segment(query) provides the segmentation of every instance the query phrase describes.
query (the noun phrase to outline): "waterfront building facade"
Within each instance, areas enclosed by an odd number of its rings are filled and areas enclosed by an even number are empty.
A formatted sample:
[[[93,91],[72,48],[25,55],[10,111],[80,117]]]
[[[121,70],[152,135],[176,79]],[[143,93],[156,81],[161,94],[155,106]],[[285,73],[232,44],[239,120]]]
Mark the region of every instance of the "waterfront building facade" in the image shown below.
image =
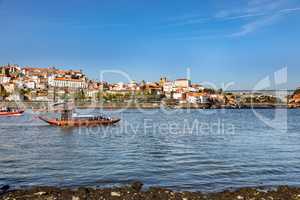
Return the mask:
[[[70,88],[83,89],[87,88],[87,84],[85,80],[86,79],[77,79],[62,77],[49,77],[48,82],[49,86],[53,87],[64,88]]]

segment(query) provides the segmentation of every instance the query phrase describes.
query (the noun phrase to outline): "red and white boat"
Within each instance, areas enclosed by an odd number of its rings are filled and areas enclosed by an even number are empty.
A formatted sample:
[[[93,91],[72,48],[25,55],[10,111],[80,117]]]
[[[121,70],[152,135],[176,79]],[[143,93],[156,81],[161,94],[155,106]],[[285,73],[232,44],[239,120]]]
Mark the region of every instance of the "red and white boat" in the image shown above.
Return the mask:
[[[79,114],[72,112],[75,110],[68,108],[68,103],[61,103],[64,105],[64,109],[58,110],[60,112],[60,116],[56,118],[48,118],[43,116],[39,116],[39,119],[51,125],[56,126],[66,127],[79,126],[90,126],[107,125],[111,125],[116,123],[120,121],[120,119],[118,118],[112,118],[99,115],[77,115]]]
[[[25,110],[0,110],[0,116],[19,116],[23,115],[24,111]]]
[[[74,117],[66,119],[59,118],[53,119],[48,119],[44,117],[40,116],[39,117],[40,119],[45,122],[51,125],[58,126],[62,126],[64,127],[69,126],[67,127],[74,126],[90,126],[107,125],[111,125],[116,123],[120,121],[120,119],[116,118],[104,118],[100,116],[96,116],[86,117],[88,116],[80,117]]]

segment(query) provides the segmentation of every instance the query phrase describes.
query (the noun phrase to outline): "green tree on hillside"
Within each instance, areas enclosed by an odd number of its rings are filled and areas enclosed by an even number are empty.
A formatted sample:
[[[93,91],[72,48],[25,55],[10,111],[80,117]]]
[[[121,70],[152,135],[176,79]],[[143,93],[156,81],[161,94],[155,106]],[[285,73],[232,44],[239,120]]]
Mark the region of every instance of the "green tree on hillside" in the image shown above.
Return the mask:
[[[82,101],[86,99],[86,96],[83,90],[79,90],[79,91],[74,93],[74,98],[76,101],[80,100],[78,101]]]

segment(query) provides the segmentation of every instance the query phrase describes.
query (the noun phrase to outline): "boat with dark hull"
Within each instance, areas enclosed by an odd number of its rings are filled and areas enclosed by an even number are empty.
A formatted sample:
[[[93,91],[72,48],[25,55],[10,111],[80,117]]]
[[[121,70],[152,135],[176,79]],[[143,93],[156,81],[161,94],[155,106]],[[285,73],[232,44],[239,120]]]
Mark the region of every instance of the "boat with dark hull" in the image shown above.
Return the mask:
[[[120,121],[120,119],[116,118],[104,118],[100,116],[86,117],[74,117],[67,119],[57,119],[59,118],[53,119],[48,119],[44,117],[40,116],[39,118],[43,121],[46,122],[51,125],[58,126],[90,126],[107,125],[111,125],[116,123]]]
[[[4,109],[0,110],[0,116],[19,116],[23,115],[24,111],[24,110],[17,109],[13,109],[7,108],[9,109]]]
[[[120,119],[118,118],[113,118],[107,117],[100,115],[79,115],[73,111],[75,110],[73,109],[68,108],[67,103],[62,103],[64,104],[64,108],[60,110],[59,109],[60,115],[58,118],[48,118],[43,116],[39,116],[39,119],[51,125],[56,126],[62,126],[60,127],[66,126],[70,127],[71,126],[90,126],[107,125],[111,125],[116,123],[120,121]]]

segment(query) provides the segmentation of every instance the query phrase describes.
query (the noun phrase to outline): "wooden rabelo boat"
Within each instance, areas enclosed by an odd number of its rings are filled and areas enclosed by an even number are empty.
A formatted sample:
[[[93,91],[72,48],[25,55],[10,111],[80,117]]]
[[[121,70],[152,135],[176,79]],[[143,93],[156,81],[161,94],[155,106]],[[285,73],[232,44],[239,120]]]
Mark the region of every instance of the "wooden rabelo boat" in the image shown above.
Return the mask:
[[[61,110],[61,114],[60,117],[51,119],[45,118],[47,117],[39,116],[39,117],[42,121],[46,122],[51,125],[58,126],[90,126],[107,125],[111,125],[116,123],[120,121],[120,119],[118,118],[114,118],[106,117],[99,115],[79,115],[73,112],[73,109],[69,109],[65,108]]]
[[[0,116],[21,116],[24,112],[24,110],[17,109],[5,108],[6,109],[1,109],[0,112]]]
[[[51,125],[58,126],[88,126],[107,125],[111,125],[116,123],[120,121],[120,119],[116,118],[117,119],[111,118],[102,118],[101,116],[97,117],[98,116],[88,117],[73,117],[70,119],[57,119],[59,118],[53,119],[48,119],[44,117],[40,116],[39,117],[41,120],[46,122]]]

